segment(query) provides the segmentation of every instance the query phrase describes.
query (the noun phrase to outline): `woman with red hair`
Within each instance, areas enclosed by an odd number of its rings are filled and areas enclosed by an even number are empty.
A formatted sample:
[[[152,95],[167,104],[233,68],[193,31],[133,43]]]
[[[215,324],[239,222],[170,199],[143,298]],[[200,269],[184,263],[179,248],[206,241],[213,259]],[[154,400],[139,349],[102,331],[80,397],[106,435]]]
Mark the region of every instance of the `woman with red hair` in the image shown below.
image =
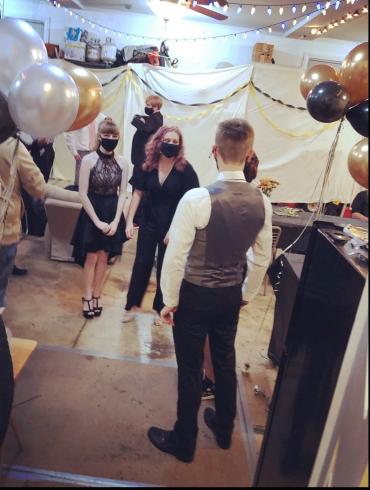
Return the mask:
[[[149,282],[157,248],[158,246],[157,269],[157,287],[153,305],[154,310],[159,314],[164,305],[160,285],[160,278],[163,259],[166,247],[166,236],[178,204],[183,195],[189,190],[199,186],[199,181],[196,173],[190,163],[184,157],[184,143],[182,133],[178,127],[162,126],[153,136],[146,146],[146,158],[142,168],[135,174],[133,185],[135,189],[132,198],[127,218],[126,235],[130,240],[134,235],[133,218],[145,192],[146,195],[143,213],[143,221],[139,227],[136,255],[129,287],[123,322],[127,322],[133,319],[136,311],[140,306]]]

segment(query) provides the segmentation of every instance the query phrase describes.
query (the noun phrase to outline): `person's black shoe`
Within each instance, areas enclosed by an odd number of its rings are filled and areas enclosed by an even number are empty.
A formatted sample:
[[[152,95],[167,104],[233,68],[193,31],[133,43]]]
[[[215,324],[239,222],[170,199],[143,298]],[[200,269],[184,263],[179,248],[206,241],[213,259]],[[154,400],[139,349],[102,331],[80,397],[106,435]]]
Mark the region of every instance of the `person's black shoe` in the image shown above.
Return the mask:
[[[201,399],[204,400],[210,400],[215,399],[215,392],[216,388],[214,383],[206,376],[205,375],[202,381],[202,392]]]
[[[15,265],[14,264],[12,274],[16,276],[23,276],[27,274],[28,272],[28,270],[27,269],[19,268]]]
[[[216,417],[215,410],[209,407],[204,410],[204,420],[206,424],[214,434],[216,438],[216,440],[220,448],[227,450],[231,447],[231,442],[232,438],[231,434],[228,436],[221,436],[217,433],[216,424]]]
[[[150,427],[148,431],[148,437],[151,443],[158,449],[163,452],[165,452],[174,456],[179,460],[183,462],[190,463],[193,459],[193,455],[191,456],[184,455],[179,453],[176,447],[174,437],[174,431],[168,431],[155,427]]]

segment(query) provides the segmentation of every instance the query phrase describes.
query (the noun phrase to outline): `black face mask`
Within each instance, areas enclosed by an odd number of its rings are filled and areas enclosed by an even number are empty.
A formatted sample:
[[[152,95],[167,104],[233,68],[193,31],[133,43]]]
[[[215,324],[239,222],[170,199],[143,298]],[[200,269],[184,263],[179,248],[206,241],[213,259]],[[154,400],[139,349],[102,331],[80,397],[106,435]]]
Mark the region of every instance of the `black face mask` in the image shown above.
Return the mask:
[[[152,115],[154,113],[154,109],[150,107],[145,107],[145,113],[148,115]]]
[[[107,151],[113,151],[116,147],[118,143],[118,139],[102,138],[101,141],[101,146]]]
[[[176,144],[172,144],[164,142],[162,142],[161,147],[161,152],[165,157],[170,158],[176,157],[179,155],[180,149],[180,145]]]

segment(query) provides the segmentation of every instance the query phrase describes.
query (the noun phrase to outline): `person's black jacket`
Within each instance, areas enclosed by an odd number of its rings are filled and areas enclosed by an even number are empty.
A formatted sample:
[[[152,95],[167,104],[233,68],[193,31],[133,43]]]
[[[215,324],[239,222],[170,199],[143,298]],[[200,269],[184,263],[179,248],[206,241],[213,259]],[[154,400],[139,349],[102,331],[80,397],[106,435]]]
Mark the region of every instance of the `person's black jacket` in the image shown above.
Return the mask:
[[[137,128],[137,130],[134,135],[132,143],[131,158],[132,164],[135,166],[139,165],[140,166],[144,163],[145,159],[145,146],[149,140],[152,135],[163,125],[163,117],[160,112],[156,112],[148,116],[144,116],[136,115],[133,119],[131,124]],[[144,122],[140,119],[142,118],[146,121]]]

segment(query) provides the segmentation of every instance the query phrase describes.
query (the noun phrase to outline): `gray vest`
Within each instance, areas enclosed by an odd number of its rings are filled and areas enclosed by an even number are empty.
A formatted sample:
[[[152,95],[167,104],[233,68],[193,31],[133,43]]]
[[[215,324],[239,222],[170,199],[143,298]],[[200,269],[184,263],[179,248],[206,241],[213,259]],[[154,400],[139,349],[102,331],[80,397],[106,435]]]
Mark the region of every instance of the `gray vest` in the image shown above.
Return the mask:
[[[188,257],[185,272],[185,280],[195,285],[212,288],[217,288],[234,286],[242,283],[246,269],[246,252],[255,241],[258,234],[263,226],[265,218],[265,209],[262,195],[258,190],[247,182],[235,181],[219,181],[207,188],[211,199],[211,213],[210,220],[205,229],[197,230],[194,242]]]

